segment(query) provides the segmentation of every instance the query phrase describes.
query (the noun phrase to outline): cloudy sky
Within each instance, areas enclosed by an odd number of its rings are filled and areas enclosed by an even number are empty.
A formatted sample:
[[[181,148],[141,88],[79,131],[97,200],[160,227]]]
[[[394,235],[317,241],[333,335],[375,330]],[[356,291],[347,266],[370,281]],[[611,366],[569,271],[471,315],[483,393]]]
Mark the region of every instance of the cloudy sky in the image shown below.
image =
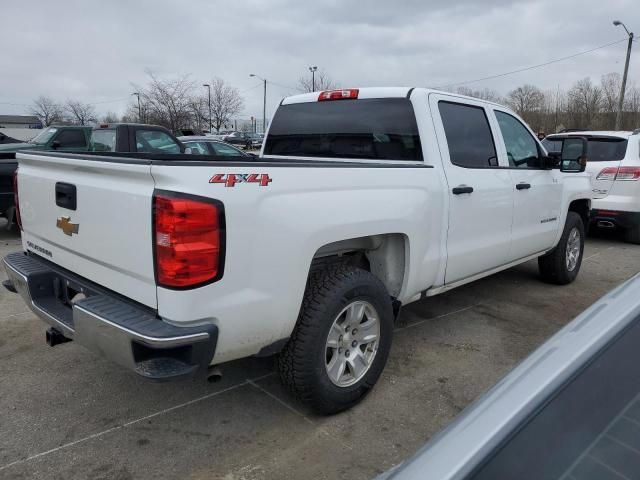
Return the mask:
[[[26,113],[31,100],[42,93],[64,102],[69,97],[96,104],[97,111],[123,113],[131,99],[132,84],[145,84],[146,70],[165,77],[189,74],[198,85],[217,75],[240,90],[245,100],[245,115],[261,116],[262,94],[261,83],[248,75],[253,72],[268,79],[268,116],[282,96],[294,93],[299,76],[309,75],[308,65],[318,65],[341,86],[405,85],[410,86],[439,86],[456,84],[549,61],[623,39],[623,42],[549,66],[495,79],[466,84],[473,88],[492,88],[503,94],[524,83],[533,83],[545,89],[567,88],[576,80],[589,76],[596,81],[607,72],[622,72],[626,46],[624,30],[611,24],[617,18],[640,33],[640,9],[636,0],[452,1],[442,0],[352,1],[258,0],[244,1],[170,0],[33,0],[2,2],[0,40],[3,67],[0,76],[0,113]],[[640,84],[640,42],[635,41],[628,81]]]

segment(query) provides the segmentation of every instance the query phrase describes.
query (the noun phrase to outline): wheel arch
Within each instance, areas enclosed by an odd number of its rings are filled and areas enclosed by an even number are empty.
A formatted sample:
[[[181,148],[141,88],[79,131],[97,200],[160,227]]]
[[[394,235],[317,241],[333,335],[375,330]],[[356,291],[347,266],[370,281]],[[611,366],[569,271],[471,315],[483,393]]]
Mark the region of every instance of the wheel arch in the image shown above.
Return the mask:
[[[588,229],[591,204],[591,199],[577,199],[572,201],[569,205],[568,211],[572,211],[577,213],[581,218],[583,222],[585,230]]]
[[[404,286],[406,274],[406,265],[409,251],[408,236],[402,233],[388,233],[366,236],[332,242],[321,247],[314,254],[310,271],[319,268],[323,268],[328,264],[344,262],[367,270],[381,280],[391,297],[395,299],[399,296]]]

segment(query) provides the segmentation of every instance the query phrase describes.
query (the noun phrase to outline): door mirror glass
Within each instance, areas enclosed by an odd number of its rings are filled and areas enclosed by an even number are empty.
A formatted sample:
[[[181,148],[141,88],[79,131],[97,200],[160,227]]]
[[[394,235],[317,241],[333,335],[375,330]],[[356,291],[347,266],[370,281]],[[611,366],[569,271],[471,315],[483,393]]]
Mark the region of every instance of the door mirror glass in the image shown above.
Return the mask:
[[[184,154],[191,154],[193,153],[191,148],[190,147],[186,147],[184,150]]]
[[[573,137],[563,139],[560,157],[561,157],[560,168],[561,172],[582,172],[586,169],[587,155],[587,149],[588,143],[586,139],[581,137]]]

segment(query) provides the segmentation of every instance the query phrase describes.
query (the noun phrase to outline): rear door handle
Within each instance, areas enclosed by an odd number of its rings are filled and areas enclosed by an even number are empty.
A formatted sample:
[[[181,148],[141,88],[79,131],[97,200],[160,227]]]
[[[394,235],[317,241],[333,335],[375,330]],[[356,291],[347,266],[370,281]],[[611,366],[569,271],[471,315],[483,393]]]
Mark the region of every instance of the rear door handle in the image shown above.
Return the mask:
[[[516,184],[516,188],[517,190],[521,190],[530,189],[531,187],[532,186],[528,183],[523,182],[521,183]]]
[[[455,187],[452,189],[452,193],[456,195],[465,194],[469,194],[473,192],[473,187],[464,185],[460,185],[460,186]]]

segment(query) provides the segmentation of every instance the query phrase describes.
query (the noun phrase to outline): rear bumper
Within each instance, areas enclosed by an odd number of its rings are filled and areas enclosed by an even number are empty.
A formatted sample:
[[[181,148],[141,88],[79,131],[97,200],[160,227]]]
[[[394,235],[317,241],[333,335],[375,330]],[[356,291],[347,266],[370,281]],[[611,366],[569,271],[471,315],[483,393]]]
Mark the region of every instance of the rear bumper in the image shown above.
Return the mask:
[[[60,269],[37,257],[17,252],[4,257],[4,265],[12,288],[19,293],[32,311],[45,322],[68,338],[95,352],[99,353],[146,378],[157,380],[172,380],[206,372],[215,351],[218,334],[217,326],[211,324],[191,327],[179,327],[167,323],[157,317],[154,311],[129,301],[65,270]]]
[[[634,227],[640,224],[640,212],[634,212],[600,209],[591,209],[590,220],[592,225],[601,226],[611,226],[625,229]],[[612,225],[608,225],[609,222]]]

